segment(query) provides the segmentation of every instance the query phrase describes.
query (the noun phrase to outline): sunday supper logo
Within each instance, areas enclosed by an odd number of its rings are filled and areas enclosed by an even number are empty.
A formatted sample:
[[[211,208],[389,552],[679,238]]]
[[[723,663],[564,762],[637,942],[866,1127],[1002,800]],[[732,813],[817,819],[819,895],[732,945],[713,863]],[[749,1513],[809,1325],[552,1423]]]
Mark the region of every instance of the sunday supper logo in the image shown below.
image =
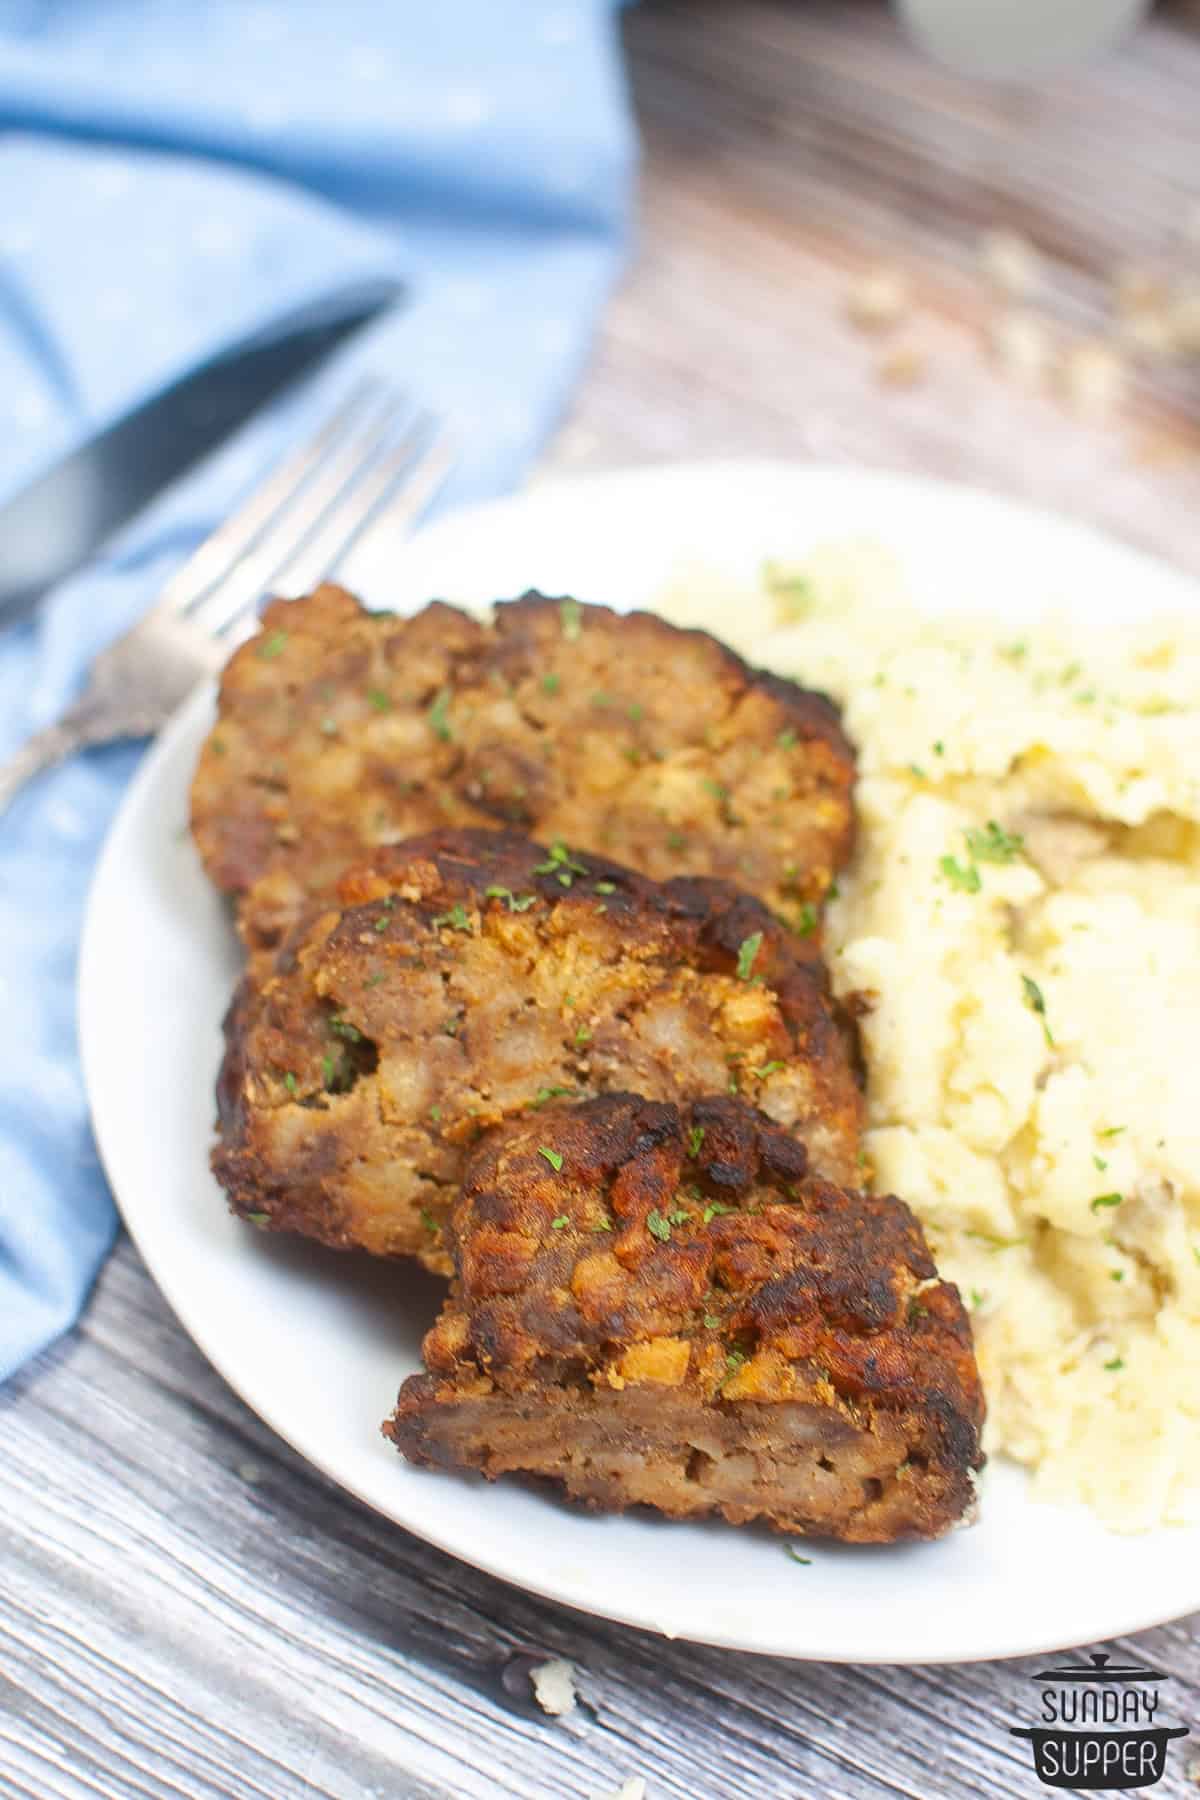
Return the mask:
[[[1011,1727],[1011,1735],[1031,1740],[1037,1777],[1046,1786],[1087,1791],[1142,1789],[1154,1785],[1163,1778],[1168,1742],[1189,1735],[1188,1726],[1157,1723],[1161,1697],[1157,1685],[1168,1678],[1146,1666],[1111,1664],[1107,1653],[1092,1653],[1087,1664],[1069,1664],[1037,1672],[1031,1679],[1042,1687],[1040,1725]]]

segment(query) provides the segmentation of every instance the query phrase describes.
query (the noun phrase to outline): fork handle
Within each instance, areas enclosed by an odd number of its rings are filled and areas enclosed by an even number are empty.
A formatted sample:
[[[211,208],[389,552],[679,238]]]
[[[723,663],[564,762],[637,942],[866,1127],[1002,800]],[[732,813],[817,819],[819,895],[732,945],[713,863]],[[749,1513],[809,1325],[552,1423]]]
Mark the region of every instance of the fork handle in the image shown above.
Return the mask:
[[[158,716],[137,717],[123,723],[121,731],[114,731],[111,718],[85,698],[62,714],[57,721],[33,735],[7,760],[0,764],[0,818],[4,815],[19,792],[38,775],[58,765],[80,750],[90,746],[114,741],[118,736],[128,738],[151,735],[162,721]]]
[[[68,714],[63,719],[36,733],[10,758],[0,765],[0,817],[5,813],[19,791],[37,775],[69,757],[78,745],[78,739],[67,723]]]

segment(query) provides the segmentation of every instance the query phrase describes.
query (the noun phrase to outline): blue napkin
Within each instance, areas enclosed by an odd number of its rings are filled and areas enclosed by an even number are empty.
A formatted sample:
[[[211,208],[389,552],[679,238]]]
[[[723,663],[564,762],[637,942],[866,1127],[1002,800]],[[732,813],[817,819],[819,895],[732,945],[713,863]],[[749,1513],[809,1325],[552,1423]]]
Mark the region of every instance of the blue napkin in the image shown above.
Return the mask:
[[[586,354],[594,321],[621,261],[635,156],[616,50],[615,0],[438,0],[436,7],[381,7],[377,1],[113,0],[0,0],[0,466],[1,500],[94,429],[226,342],[359,280],[390,276],[410,283],[410,306],[360,339],[309,392],[280,404],[152,508],[98,564],[54,596],[35,620],[0,634],[0,757],[72,698],[89,657],[147,606],[168,571],[259,478],[283,443],[304,433],[367,368],[386,372],[451,421],[464,453],[447,497],[481,497],[516,484],[552,425]],[[87,885],[100,842],[140,751],[130,745],[83,756],[23,794],[0,828],[0,1381],[74,1322],[115,1233],[115,1216],[90,1135],[73,1030],[75,958]]]

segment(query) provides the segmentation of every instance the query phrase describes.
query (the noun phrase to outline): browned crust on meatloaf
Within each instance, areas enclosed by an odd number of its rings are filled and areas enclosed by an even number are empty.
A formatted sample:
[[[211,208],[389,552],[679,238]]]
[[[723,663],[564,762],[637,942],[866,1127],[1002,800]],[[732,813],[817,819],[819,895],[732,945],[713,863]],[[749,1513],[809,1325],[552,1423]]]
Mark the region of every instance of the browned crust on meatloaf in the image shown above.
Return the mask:
[[[218,1089],[222,1136],[213,1165],[236,1211],[264,1225],[382,1254],[419,1254],[434,1267],[446,1267],[439,1229],[457,1190],[465,1152],[484,1129],[563,1094],[580,1096],[633,1087],[655,1099],[736,1087],[806,1142],[813,1165],[839,1179],[853,1179],[862,1112],[850,1030],[829,999],[823,964],[756,900],[716,881],[685,878],[661,884],[605,860],[499,832],[451,830],[380,851],[373,865],[344,878],[341,910],[329,908],[287,946],[265,980],[256,966],[245,977],[226,1022],[227,1052]]]
[[[313,896],[329,896],[344,868],[384,844],[444,826],[501,825],[607,854],[658,879],[689,873],[730,879],[806,930],[852,844],[854,756],[830,701],[791,682],[752,670],[718,640],[653,616],[531,595],[496,607],[492,624],[437,601],[407,620],[367,611],[348,592],[327,584],[305,599],[270,603],[258,635],[235,652],[222,677],[217,722],[201,753],[192,789],[192,829],[207,870],[219,889],[239,897],[241,928],[251,950],[277,944]]]
[[[489,1135],[471,1156],[449,1229],[458,1281],[423,1347],[428,1372],[406,1380],[385,1432],[412,1461],[429,1465],[550,1476],[574,1499],[609,1511],[644,1502],[676,1517],[718,1511],[735,1524],[762,1516],[780,1528],[866,1542],[938,1536],[971,1512],[984,1406],[966,1315],[956,1289],[939,1280],[919,1225],[902,1201],[844,1190],[807,1173],[804,1147],[743,1102],[719,1096],[682,1106],[611,1094],[513,1121]]]

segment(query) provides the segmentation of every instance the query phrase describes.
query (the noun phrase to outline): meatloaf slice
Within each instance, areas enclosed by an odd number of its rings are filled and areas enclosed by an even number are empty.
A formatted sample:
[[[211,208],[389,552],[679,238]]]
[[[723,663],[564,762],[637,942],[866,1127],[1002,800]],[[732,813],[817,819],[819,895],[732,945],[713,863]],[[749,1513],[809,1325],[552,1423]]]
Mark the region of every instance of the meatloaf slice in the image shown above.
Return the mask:
[[[955,1288],[939,1281],[919,1225],[902,1201],[845,1190],[807,1172],[804,1146],[744,1102],[723,1097],[677,1106],[621,1093],[515,1120],[489,1135],[469,1160],[449,1231],[458,1278],[451,1297],[423,1343],[427,1372],[407,1379],[385,1432],[411,1461],[429,1466],[548,1476],[589,1507],[614,1511],[641,1502],[677,1518],[718,1511],[734,1524],[762,1517],[783,1530],[867,1542],[936,1537],[971,1515],[984,1409],[967,1318]]]
[[[854,757],[831,702],[787,680],[754,671],[714,638],[650,616],[533,595],[496,607],[490,623],[438,602],[409,618],[365,611],[347,591],[326,585],[307,598],[270,604],[258,635],[236,651],[222,678],[217,722],[201,753],[192,791],[192,828],[215,885],[238,898],[241,927],[250,950],[276,945],[313,895],[329,897],[344,869],[384,844],[444,826],[492,825],[604,853],[660,879],[687,873],[731,879],[807,930],[852,845]]]
[[[458,1186],[465,1154],[482,1130],[557,1099],[634,1087],[654,1099],[736,1089],[806,1143],[813,1166],[839,1180],[854,1178],[862,1107],[850,1032],[828,997],[824,967],[808,942],[794,937],[757,901],[719,882],[683,878],[663,884],[557,843],[547,849],[513,834],[472,830],[436,834],[388,849],[342,884],[342,906],[325,911],[281,953],[271,974],[251,966],[226,1021],[227,1051],[218,1089],[222,1136],[213,1164],[235,1210],[258,1223],[384,1254],[420,1254],[433,1267],[446,1267],[440,1227]]]

